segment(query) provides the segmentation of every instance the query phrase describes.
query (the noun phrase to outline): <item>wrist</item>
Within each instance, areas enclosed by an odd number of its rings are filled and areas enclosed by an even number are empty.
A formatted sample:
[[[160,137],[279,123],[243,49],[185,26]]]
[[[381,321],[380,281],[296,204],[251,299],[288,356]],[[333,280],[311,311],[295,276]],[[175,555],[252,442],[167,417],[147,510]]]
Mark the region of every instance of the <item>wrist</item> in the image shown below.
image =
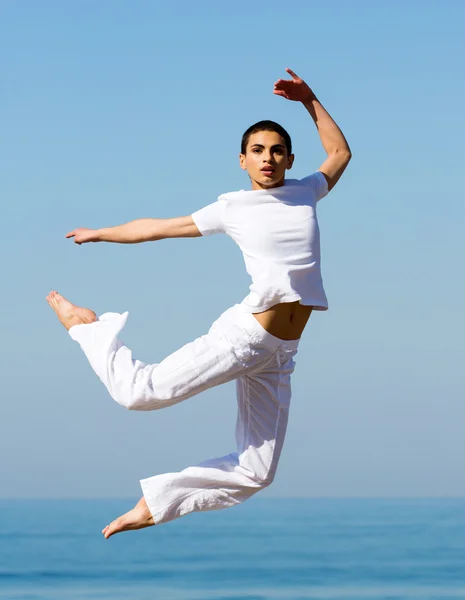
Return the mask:
[[[95,241],[97,242],[108,241],[108,228],[103,228],[105,229],[101,229],[95,230]]]
[[[312,90],[310,88],[309,93],[302,101],[301,101],[303,105],[307,107],[312,105],[314,101],[318,100],[317,99],[316,96]]]

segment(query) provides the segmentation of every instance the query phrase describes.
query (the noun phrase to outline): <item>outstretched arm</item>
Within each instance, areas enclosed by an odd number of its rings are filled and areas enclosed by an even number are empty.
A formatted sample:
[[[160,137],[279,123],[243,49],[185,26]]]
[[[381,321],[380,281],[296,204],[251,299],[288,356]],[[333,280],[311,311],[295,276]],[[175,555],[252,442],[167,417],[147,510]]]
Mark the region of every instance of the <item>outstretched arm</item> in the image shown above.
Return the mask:
[[[292,80],[278,80],[274,87],[274,93],[290,100],[302,102],[315,122],[323,146],[328,156],[319,169],[325,176],[328,182],[328,190],[332,189],[339,179],[350,161],[352,155],[347,142],[342,132],[307,84],[290,69],[285,70],[292,76]]]
[[[177,218],[163,219],[138,219],[122,225],[114,227],[96,230],[80,228],[73,230],[66,235],[67,238],[74,238],[75,243],[80,244],[92,242],[139,243],[164,239],[168,238],[197,237],[201,235],[191,216],[186,216]]]

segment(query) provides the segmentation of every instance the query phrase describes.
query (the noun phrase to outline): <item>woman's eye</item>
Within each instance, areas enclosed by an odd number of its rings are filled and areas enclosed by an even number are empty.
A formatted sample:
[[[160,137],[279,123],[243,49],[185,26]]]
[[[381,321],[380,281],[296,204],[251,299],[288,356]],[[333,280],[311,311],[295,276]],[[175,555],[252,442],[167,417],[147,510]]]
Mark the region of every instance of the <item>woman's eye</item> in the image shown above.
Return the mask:
[[[254,154],[255,153],[258,153],[262,151],[260,150],[262,149],[257,148],[253,149]]]

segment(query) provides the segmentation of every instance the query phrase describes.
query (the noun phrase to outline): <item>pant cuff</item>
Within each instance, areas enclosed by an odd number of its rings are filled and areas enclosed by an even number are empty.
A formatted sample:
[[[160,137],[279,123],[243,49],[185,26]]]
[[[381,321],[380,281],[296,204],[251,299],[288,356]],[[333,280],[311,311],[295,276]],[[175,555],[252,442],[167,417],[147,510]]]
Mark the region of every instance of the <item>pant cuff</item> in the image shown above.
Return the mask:
[[[82,336],[85,335],[94,329],[102,327],[103,322],[111,327],[112,324],[117,335],[122,330],[126,323],[129,312],[124,312],[123,314],[117,313],[105,313],[100,316],[97,321],[87,324],[79,324],[71,327],[68,332],[71,338],[75,341],[79,342]]]

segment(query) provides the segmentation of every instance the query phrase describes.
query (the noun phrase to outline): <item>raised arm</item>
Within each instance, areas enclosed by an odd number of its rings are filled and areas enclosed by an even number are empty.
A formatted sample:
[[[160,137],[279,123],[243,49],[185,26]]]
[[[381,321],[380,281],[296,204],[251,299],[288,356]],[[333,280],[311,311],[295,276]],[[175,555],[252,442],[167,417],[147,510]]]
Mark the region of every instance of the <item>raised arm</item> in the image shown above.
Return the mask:
[[[194,222],[191,216],[185,216],[176,218],[162,219],[139,219],[114,227],[95,230],[80,228],[73,230],[66,235],[67,238],[74,238],[75,243],[80,244],[91,242],[138,243],[160,240],[168,238],[199,237],[201,234]]]
[[[328,156],[319,169],[326,177],[329,191],[333,188],[346,168],[352,156],[349,146],[342,132],[307,84],[290,69],[285,70],[292,76],[292,80],[278,80],[274,87],[274,93],[290,100],[299,101],[305,106],[315,123],[323,146]]]

